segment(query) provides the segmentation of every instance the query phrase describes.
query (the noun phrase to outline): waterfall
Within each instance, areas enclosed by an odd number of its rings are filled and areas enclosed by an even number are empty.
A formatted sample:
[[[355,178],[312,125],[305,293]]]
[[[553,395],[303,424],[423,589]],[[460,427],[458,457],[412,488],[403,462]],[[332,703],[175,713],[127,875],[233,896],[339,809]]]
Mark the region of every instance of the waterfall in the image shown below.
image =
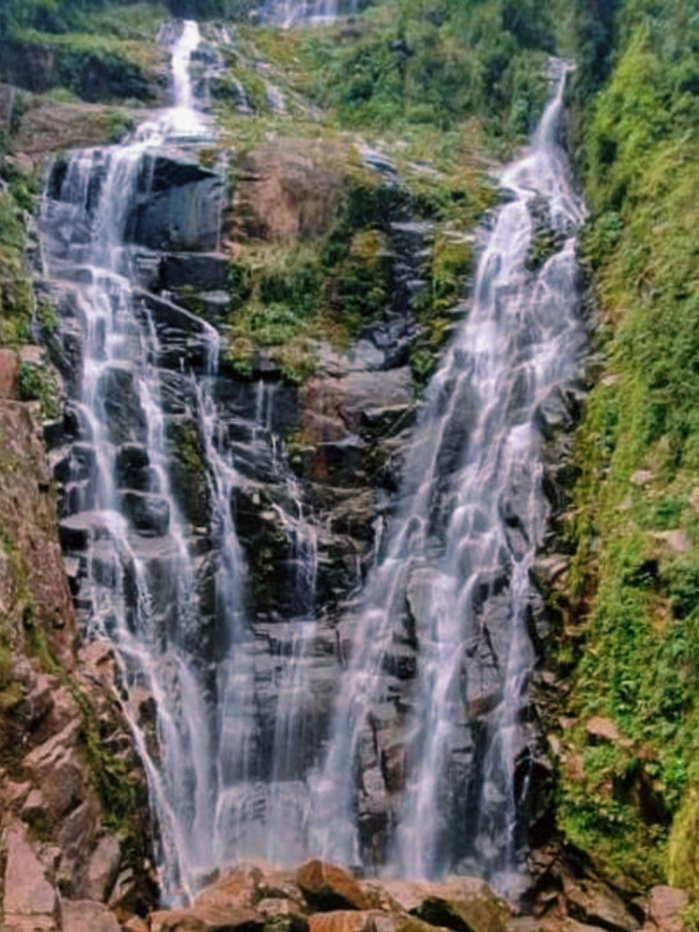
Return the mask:
[[[367,582],[359,617],[352,620],[355,642],[340,687],[332,737],[315,784],[313,844],[334,860],[387,868],[403,877],[438,877],[453,869],[488,877],[504,891],[514,885],[525,843],[522,820],[533,741],[528,684],[537,658],[531,637],[533,592],[529,573],[545,532],[549,508],[542,487],[544,437],[549,410],[564,403],[565,393],[578,380],[585,335],[577,308],[575,237],[583,218],[583,207],[571,189],[565,155],[557,143],[566,68],[557,67],[556,92],[547,107],[531,149],[502,172],[499,183],[509,197],[495,215],[479,264],[472,306],[432,382],[407,456],[399,499],[377,562]],[[538,269],[532,259],[536,215],[543,215],[557,246]]]
[[[578,375],[585,334],[577,313],[575,238],[584,213],[569,184],[566,157],[556,143],[565,77],[562,72],[530,150],[501,173],[500,184],[509,195],[485,235],[472,305],[427,392],[392,514],[382,519],[360,609],[336,621],[322,612],[322,537],[332,534],[312,513],[319,499],[289,469],[275,420],[280,386],[269,380],[248,383],[218,374],[219,336],[212,326],[182,308],[163,283],[163,263],[187,261],[228,265],[218,252],[224,179],[197,158],[197,144],[211,140],[213,126],[196,105],[189,65],[200,40],[196,23],[186,22],[172,46],[173,104],[119,146],[81,151],[55,160],[39,219],[47,278],[62,306],[66,380],[71,397],[61,439],[50,455],[61,493],[60,529],[83,636],[112,645],[118,695],[147,775],[163,898],[170,905],[190,899],[211,868],[239,858],[260,857],[287,864],[320,852],[346,863],[407,876],[437,876],[451,869],[487,875],[504,889],[511,887],[525,846],[523,818],[535,738],[528,687],[536,658],[531,570],[550,512],[542,489],[546,432]],[[279,543],[274,570],[287,590],[280,611],[249,612],[255,538],[263,521]],[[545,225],[552,248],[543,258],[536,250],[537,224]],[[348,9],[317,2],[302,9],[334,16]],[[299,15],[301,4],[276,5],[290,19]]]
[[[340,16],[352,15],[358,11],[358,0],[268,0],[266,7],[266,13],[273,22],[285,28],[306,24],[315,25],[331,24]]]
[[[210,868],[217,775],[213,766],[217,737],[207,698],[212,692],[207,658],[200,646],[201,605],[195,577],[195,564],[180,501],[170,479],[171,444],[167,432],[158,367],[162,349],[152,308],[136,287],[137,272],[128,242],[134,208],[150,183],[161,147],[173,138],[202,136],[206,122],[194,110],[188,62],[200,39],[196,23],[187,21],[173,49],[172,66],[175,106],[141,129],[122,146],[75,153],[67,165],[55,165],[41,217],[47,275],[73,312],[82,335],[81,364],[73,375],[77,400],[75,438],[68,460],[70,472],[61,530],[65,548],[79,560],[77,604],[86,639],[103,638],[113,642],[122,704],[148,776],[151,806],[159,835],[159,869],[166,902],[190,896],[199,872]],[[213,327],[191,320],[204,353],[216,338]],[[191,421],[196,392],[180,402],[182,423]],[[223,551],[237,559],[235,546],[226,540]],[[162,300],[166,313],[185,314]]]
[[[295,860],[308,814],[304,756],[316,745],[313,703],[306,675],[314,635],[317,561],[316,533],[297,481],[282,458],[274,433],[275,385],[258,383],[243,446],[255,476],[268,470],[283,493],[272,512],[288,544],[291,624],[281,626],[247,617],[248,569],[235,524],[232,500],[248,479],[239,472],[231,434],[240,404],[227,411],[217,370],[219,339],[214,328],[176,305],[158,283],[159,297],[147,290],[162,264],[161,251],[218,247],[223,179],[199,164],[195,148],[214,131],[205,114],[196,109],[189,62],[200,41],[197,24],[186,21],[172,45],[173,106],[141,126],[123,145],[77,152],[54,162],[40,220],[46,276],[65,310],[64,338],[74,354],[66,372],[72,397],[69,437],[52,455],[61,486],[61,536],[68,561],[77,567],[72,583],[84,641],[103,639],[114,647],[119,697],[148,778],[163,899],[170,904],[189,900],[212,867],[250,855]],[[188,485],[198,449],[203,483],[193,491]]]

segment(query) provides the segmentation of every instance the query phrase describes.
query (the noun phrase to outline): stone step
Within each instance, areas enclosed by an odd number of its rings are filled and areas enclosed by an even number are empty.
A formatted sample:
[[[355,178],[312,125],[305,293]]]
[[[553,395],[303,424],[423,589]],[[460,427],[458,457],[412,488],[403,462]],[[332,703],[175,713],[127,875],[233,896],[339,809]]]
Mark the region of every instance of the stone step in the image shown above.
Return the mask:
[[[168,532],[170,521],[170,504],[164,497],[149,493],[134,491],[128,491],[122,494],[121,499],[123,512],[129,519],[134,527],[142,536],[161,537]]]
[[[78,552],[86,550],[92,542],[111,539],[124,533],[125,527],[124,519],[118,512],[96,511],[82,512],[64,519],[59,523],[59,534],[61,545],[65,551]]]

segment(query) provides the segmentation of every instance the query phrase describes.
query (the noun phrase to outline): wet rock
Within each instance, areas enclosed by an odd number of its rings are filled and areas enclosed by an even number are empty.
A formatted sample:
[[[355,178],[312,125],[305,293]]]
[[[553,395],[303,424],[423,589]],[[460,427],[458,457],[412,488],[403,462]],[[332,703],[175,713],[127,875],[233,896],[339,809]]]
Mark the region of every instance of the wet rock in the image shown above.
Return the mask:
[[[231,296],[227,291],[221,290],[198,292],[197,298],[201,304],[201,313],[208,320],[212,321],[218,325],[225,324],[230,309],[231,301]]]
[[[162,257],[160,272],[162,287],[168,290],[172,290],[185,286],[199,292],[207,292],[225,290],[228,284],[229,260],[227,256],[216,253],[203,254],[199,253],[168,253]]]
[[[413,403],[411,371],[406,367],[382,372],[357,371],[338,379],[329,378],[312,380],[301,389],[301,400],[305,411],[332,418],[339,418],[346,431],[358,430],[364,412],[383,408],[408,407]]]
[[[172,149],[145,157],[142,169],[143,198],[139,199],[127,221],[126,240],[154,250],[211,252],[217,248],[219,235],[220,203],[223,190],[223,177]]]
[[[339,867],[316,859],[308,862],[299,868],[296,874],[296,882],[311,907],[324,911],[345,910],[366,910],[369,904],[359,884],[352,875]]]
[[[556,386],[549,393],[539,404],[534,415],[534,420],[539,426],[543,435],[547,440],[551,440],[558,432],[570,430],[575,422],[577,416],[576,403],[573,395]]]
[[[102,398],[109,429],[109,437],[112,443],[118,446],[130,442],[145,444],[147,439],[147,423],[145,414],[142,409],[134,372],[127,363],[120,366],[112,365],[101,376],[98,390]]]
[[[180,513],[192,528],[208,528],[211,517],[211,489],[208,477],[207,466],[200,439],[190,422],[174,418],[167,424],[167,433],[171,454],[169,461],[170,485],[171,492]]]
[[[364,460],[363,454],[365,449],[365,443],[357,436],[349,436],[337,442],[331,443],[318,443],[301,451],[300,458],[300,472],[303,477],[311,481],[327,483],[342,488],[355,487],[362,484],[365,479]]]
[[[62,928],[71,932],[120,932],[121,927],[113,913],[103,904],[87,900],[80,901],[62,900],[60,906]]]
[[[63,418],[59,418],[54,420],[44,421],[42,426],[44,441],[49,451],[66,443],[65,423]]]
[[[124,514],[129,518],[138,532],[144,536],[161,537],[168,533],[170,521],[170,506],[167,499],[153,494],[129,491],[122,495],[122,506]]]
[[[110,539],[110,530],[108,520],[102,512],[96,511],[88,511],[66,518],[59,523],[59,537],[61,545],[66,551],[85,551],[93,541],[106,540]]]
[[[122,488],[129,488],[145,492],[147,484],[146,471],[149,465],[149,456],[145,446],[137,443],[128,443],[122,445],[117,452],[115,468],[118,486]]]
[[[360,432],[364,435],[383,438],[395,435],[397,431],[413,425],[415,418],[416,410],[414,406],[405,404],[382,407],[371,407],[360,412]]]

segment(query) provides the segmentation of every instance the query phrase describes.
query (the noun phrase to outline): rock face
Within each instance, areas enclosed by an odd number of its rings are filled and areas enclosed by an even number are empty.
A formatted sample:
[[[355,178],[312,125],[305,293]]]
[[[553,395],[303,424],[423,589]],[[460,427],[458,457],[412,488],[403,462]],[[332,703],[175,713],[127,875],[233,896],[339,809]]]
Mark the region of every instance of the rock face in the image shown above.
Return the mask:
[[[69,87],[86,101],[126,99],[154,100],[161,93],[159,68],[162,64],[161,56],[155,48],[151,57],[151,68],[146,69],[122,56],[105,56],[96,51],[85,50],[82,54],[72,56],[70,47],[44,44],[40,40],[4,42],[0,74],[8,83],[40,94],[56,86]]]
[[[103,767],[116,766],[131,783],[135,818],[146,803],[143,778],[124,723],[114,700],[112,676],[100,683],[100,665],[89,658],[79,661],[74,652],[76,631],[71,594],[58,542],[57,503],[32,405],[15,400],[15,376],[4,380],[4,397],[0,402],[0,431],[3,453],[0,463],[0,625],[0,826],[4,829],[0,846],[0,873],[5,930],[102,929],[109,932],[117,927],[113,915],[95,903],[89,917],[59,924],[62,907],[72,916],[66,897],[91,898],[104,902],[110,896],[117,873],[130,862],[121,845],[128,840],[106,833]],[[150,846],[148,824],[144,821],[138,838],[129,833],[138,874]],[[13,373],[12,355],[3,350],[0,360],[5,373]],[[103,750],[87,748],[96,739],[98,723]]]
[[[126,241],[158,251],[209,251],[217,249],[219,234],[221,189],[224,181],[218,172],[203,168],[200,164],[168,150],[158,154],[150,154],[144,159],[139,180],[139,194],[146,195],[136,201],[134,210],[127,219],[125,233]]]
[[[342,179],[332,165],[342,161],[343,149],[329,141],[320,140],[312,144],[292,139],[266,145],[246,156],[240,165],[236,191],[224,227],[224,235],[234,241],[249,239],[276,243],[291,242],[316,237],[326,232],[335,217],[343,192]]]
[[[225,932],[236,929],[265,932],[436,932],[591,932],[640,927],[634,914],[648,916],[643,932],[661,929],[674,930],[680,905],[686,901],[680,891],[655,887],[645,905],[636,900],[629,910],[607,886],[591,876],[575,879],[565,868],[559,878],[576,901],[585,896],[587,904],[598,904],[581,918],[579,905],[561,895],[543,895],[534,917],[515,918],[509,906],[481,880],[468,877],[449,877],[443,882],[362,881],[336,865],[315,860],[301,866],[294,875],[259,864],[252,868],[238,865],[202,890],[188,908],[156,911],[149,916],[151,932]]]

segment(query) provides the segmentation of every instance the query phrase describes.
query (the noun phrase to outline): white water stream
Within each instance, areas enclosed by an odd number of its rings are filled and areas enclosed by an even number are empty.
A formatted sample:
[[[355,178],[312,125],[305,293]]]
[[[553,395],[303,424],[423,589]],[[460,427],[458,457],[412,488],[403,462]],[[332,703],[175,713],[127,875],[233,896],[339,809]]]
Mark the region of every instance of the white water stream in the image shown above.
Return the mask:
[[[503,171],[499,184],[511,197],[498,211],[479,264],[472,307],[430,385],[425,406],[407,457],[399,506],[380,559],[367,582],[351,660],[343,676],[331,741],[316,785],[314,843],[327,856],[348,864],[366,861],[358,815],[361,799],[372,793],[365,779],[382,779],[373,771],[361,772],[357,761],[373,722],[395,706],[407,774],[399,804],[388,817],[395,822],[388,859],[392,872],[411,877],[439,876],[458,867],[489,877],[504,890],[514,886],[518,869],[518,815],[527,795],[526,779],[516,786],[517,761],[526,761],[527,686],[536,659],[529,632],[530,568],[543,538],[549,508],[542,492],[542,407],[576,380],[585,333],[577,311],[575,237],[583,218],[583,207],[571,189],[566,157],[557,143],[566,73],[562,73],[530,150]],[[543,209],[561,245],[536,272],[526,270],[534,233],[532,209]],[[407,691],[387,673],[387,662],[398,645],[416,645],[418,678]],[[413,630],[406,629],[406,606],[409,602]]]
[[[284,28],[297,27],[306,24],[313,26],[331,24],[340,16],[346,16],[355,13],[358,7],[358,0],[267,0],[266,9],[272,21],[280,25]]]
[[[167,439],[156,364],[160,347],[151,315],[134,291],[130,249],[126,243],[126,221],[139,195],[146,157],[171,140],[203,138],[209,130],[205,119],[195,111],[188,64],[200,40],[196,22],[186,22],[172,52],[174,107],[159,114],[122,146],[77,153],[71,158],[58,200],[46,200],[42,225],[47,231],[46,265],[49,276],[59,281],[66,273],[79,282],[73,288],[83,332],[83,357],[79,409],[86,443],[94,451],[95,467],[83,495],[73,496],[72,513],[62,524],[88,538],[81,600],[89,589],[85,637],[105,637],[115,642],[123,705],[148,775],[151,805],[159,834],[159,870],[165,901],[185,900],[194,890],[199,873],[210,868],[217,779],[215,765],[216,732],[207,705],[206,671],[196,651],[199,608],[183,518],[170,485],[168,461],[172,453]],[[238,550],[224,525],[224,552],[235,570]],[[124,491],[123,473],[132,466],[140,488]],[[201,322],[202,339],[215,343],[216,331]],[[226,591],[226,614],[235,625],[238,617]],[[142,704],[155,702],[155,720],[150,722]]]

